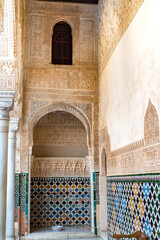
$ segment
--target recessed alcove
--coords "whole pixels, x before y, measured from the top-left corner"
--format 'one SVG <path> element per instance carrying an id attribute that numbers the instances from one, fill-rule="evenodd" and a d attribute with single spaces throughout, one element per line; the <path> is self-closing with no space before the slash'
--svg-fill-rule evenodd
<path id="1" fill-rule="evenodd" d="M 62 111 L 54 111 L 56 112 L 51 112 L 41 117 L 34 128 L 33 137 L 33 155 L 31 165 L 31 176 L 30 199 L 30 221 L 31 233 L 37 233 L 42 231 L 47 232 L 51 232 L 51 226 L 60 225 L 65 226 L 65 231 L 78 232 L 82 232 L 82 229 L 87 232 L 91 232 L 91 196 L 90 165 L 88 158 L 87 134 L 84 126 L 80 120 L 68 112 Z"/>

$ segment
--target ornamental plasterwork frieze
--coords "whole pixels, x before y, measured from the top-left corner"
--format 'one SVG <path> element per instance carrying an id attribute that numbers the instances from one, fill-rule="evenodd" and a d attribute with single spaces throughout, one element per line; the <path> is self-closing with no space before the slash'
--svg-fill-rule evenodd
<path id="1" fill-rule="evenodd" d="M 88 160 L 86 159 L 88 158 L 35 158 L 32 160 L 31 167 L 31 173 L 32 177 L 76 177 L 89 176 L 90 172 L 90 165 Z"/>
<path id="2" fill-rule="evenodd" d="M 9 60 L 4 61 L 6 60 L 0 60 L 0 75 L 9 75 L 7 76 L 14 75 L 15 73 L 15 61 L 13 60 L 7 61 Z"/>
<path id="3" fill-rule="evenodd" d="M 13 105 L 14 92 L 12 91 L 0 91 L 0 109 L 4 110 L 8 110 L 10 111 L 12 109 Z"/>
<path id="4" fill-rule="evenodd" d="M 75 15 L 81 11 L 85 12 L 86 14 L 90 13 L 92 14 L 96 12 L 97 11 L 97 7 L 94 5 L 85 5 L 85 6 L 78 4 L 69 4 L 48 2 L 36 1 L 27 1 L 26 4 L 26 9 L 27 13 L 33 11 L 37 10 L 38 11 L 46 11 L 51 14 L 56 13 L 61 14 L 65 12 L 67 12 L 71 14 L 75 14 Z"/>
<path id="5" fill-rule="evenodd" d="M 73 68 L 69 70 L 61 69 L 55 69 L 47 68 L 45 69 L 29 69 L 26 83 L 25 83 L 27 88 L 31 88 L 42 89 L 40 88 L 47 89 L 65 89 L 82 90 L 95 91 L 95 83 L 97 79 L 97 76 L 96 71 L 92 70 L 81 70 L 75 69 Z"/>
<path id="6" fill-rule="evenodd" d="M 7 61 L 9 60 L 4 61 L 6 60 L 0 60 L 0 87 L 4 89 L 6 88 L 7 89 L 15 89 L 15 61 L 13 60 Z"/>

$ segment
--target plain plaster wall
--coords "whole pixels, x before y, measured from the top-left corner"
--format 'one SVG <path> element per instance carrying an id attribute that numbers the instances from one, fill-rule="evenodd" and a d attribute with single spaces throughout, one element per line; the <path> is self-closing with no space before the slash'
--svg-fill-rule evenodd
<path id="1" fill-rule="evenodd" d="M 144 118 L 149 98 L 155 106 L 159 114 L 160 112 L 160 13 L 159 15 L 160 4 L 160 0 L 145 0 L 135 17 L 124 34 L 117 46 L 113 54 L 100 77 L 100 129 L 107 125 L 110 137 L 111 145 L 111 150 L 114 150 L 139 140 L 144 137 Z"/>
<path id="2" fill-rule="evenodd" d="M 36 157 L 84 157 L 88 155 L 88 147 L 86 146 L 33 146 L 33 155 Z"/>

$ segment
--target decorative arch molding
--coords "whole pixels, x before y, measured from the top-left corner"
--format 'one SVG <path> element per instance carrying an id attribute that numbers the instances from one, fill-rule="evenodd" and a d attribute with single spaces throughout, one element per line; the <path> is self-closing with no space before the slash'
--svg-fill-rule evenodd
<path id="1" fill-rule="evenodd" d="M 64 111 L 70 113 L 79 119 L 83 124 L 86 130 L 87 136 L 87 142 L 89 150 L 91 147 L 91 125 L 88 120 L 86 116 L 81 111 L 74 107 L 70 105 L 61 102 L 59 103 L 54 103 L 44 106 L 43 106 L 36 111 L 33 115 L 30 121 L 29 122 L 28 126 L 29 132 L 29 146 L 33 146 L 33 131 L 35 126 L 40 118 L 47 114 L 51 112 L 60 111 Z"/>
<path id="2" fill-rule="evenodd" d="M 52 22 L 51 26 L 50 27 L 50 36 L 52 36 L 53 32 L 53 30 L 56 24 L 59 22 L 63 21 L 70 25 L 72 32 L 72 37 L 74 33 L 74 24 L 72 23 L 73 22 L 68 19 L 69 18 L 61 17 L 60 17 L 58 18 Z"/>
<path id="3" fill-rule="evenodd" d="M 157 111 L 154 105 L 152 103 L 150 98 L 149 101 L 148 105 L 144 119 L 144 137 L 145 145 L 150 145 L 159 142 L 159 120 Z"/>

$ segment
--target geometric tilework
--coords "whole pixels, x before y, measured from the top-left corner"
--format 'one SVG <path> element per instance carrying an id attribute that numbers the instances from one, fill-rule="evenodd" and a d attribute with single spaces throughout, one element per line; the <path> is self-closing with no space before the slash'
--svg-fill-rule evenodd
<path id="1" fill-rule="evenodd" d="M 31 203 L 30 210 L 30 222 L 31 226 L 41 226 L 64 225 L 90 225 L 91 221 L 90 196 L 90 178 L 83 177 L 83 178 L 51 178 L 42 178 L 32 177 L 31 180 L 31 198 L 30 205 Z"/>
<path id="2" fill-rule="evenodd" d="M 25 236 L 28 231 L 28 173 L 15 173 L 15 222 L 18 223 L 18 227 L 17 232 L 18 236 Z"/>
<path id="3" fill-rule="evenodd" d="M 21 227 L 20 231 L 20 235 L 23 236 L 28 232 L 28 173 L 21 173 L 20 176 L 20 202 L 21 218 L 21 224 L 20 222 Z"/>
<path id="4" fill-rule="evenodd" d="M 108 240 L 113 239 L 113 233 L 130 234 L 138 230 L 140 230 L 148 235 L 152 239 L 156 240 L 160 239 L 160 175 L 154 175 L 145 175 L 122 177 L 107 177 L 107 204 L 108 236 Z"/>
<path id="5" fill-rule="evenodd" d="M 97 204 L 100 204 L 100 200 L 99 191 L 99 172 L 95 172 L 95 181 L 96 195 L 96 200 Z"/>
<path id="6" fill-rule="evenodd" d="M 15 222 L 18 222 L 18 213 L 20 206 L 20 183 L 19 174 L 17 173 L 15 173 Z"/>
<path id="7" fill-rule="evenodd" d="M 94 209 L 94 234 L 97 235 L 97 211 L 96 213 L 97 206 L 99 203 L 99 172 L 93 172 L 93 193 Z"/>

